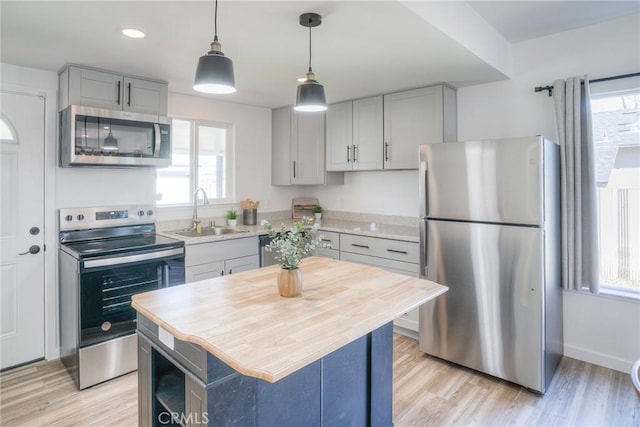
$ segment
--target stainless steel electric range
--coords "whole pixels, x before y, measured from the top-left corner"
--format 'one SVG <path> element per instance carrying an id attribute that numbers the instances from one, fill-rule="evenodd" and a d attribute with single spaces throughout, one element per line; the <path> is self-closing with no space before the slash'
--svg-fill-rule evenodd
<path id="1" fill-rule="evenodd" d="M 136 313 L 129 303 L 133 294 L 185 283 L 184 258 L 184 242 L 156 234 L 155 206 L 125 206 L 121 207 L 107 207 L 60 209 L 59 287 L 60 291 L 60 343 L 62 360 L 80 389 L 88 387 L 123 374 L 136 370 L 137 361 Z"/>

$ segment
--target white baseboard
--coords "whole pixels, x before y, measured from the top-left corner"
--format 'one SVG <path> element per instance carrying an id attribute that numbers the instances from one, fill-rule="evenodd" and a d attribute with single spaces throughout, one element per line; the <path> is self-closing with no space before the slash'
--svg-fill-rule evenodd
<path id="1" fill-rule="evenodd" d="M 399 326 L 394 324 L 394 326 L 393 331 L 396 333 L 418 340 L 418 332 Z"/>
<path id="2" fill-rule="evenodd" d="M 564 356 L 570 357 L 576 359 L 622 372 L 629 373 L 632 365 L 636 361 L 631 361 L 616 357 L 606 354 L 574 346 L 568 345 L 565 342 L 564 347 Z"/>

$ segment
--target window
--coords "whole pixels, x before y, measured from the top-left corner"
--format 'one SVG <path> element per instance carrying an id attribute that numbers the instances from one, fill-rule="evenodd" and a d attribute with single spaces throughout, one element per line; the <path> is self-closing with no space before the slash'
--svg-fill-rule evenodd
<path id="1" fill-rule="evenodd" d="M 233 161 L 232 157 L 233 151 L 232 126 L 228 124 L 203 122 L 179 119 L 172 119 L 172 165 L 167 168 L 158 168 L 156 184 L 157 190 L 156 198 L 158 205 L 179 205 L 192 203 L 192 195 L 199 186 L 205 190 L 210 203 L 231 201 L 233 197 L 232 169 Z"/>
<path id="2" fill-rule="evenodd" d="M 600 254 L 600 278 L 602 291 L 620 291 L 640 294 L 640 85 L 630 79 L 622 79 L 628 81 L 619 83 L 617 88 L 596 84 L 591 85 L 592 91 L 591 103 L 593 120 L 593 130 L 596 170 L 596 180 L 598 199 Z"/>
<path id="3" fill-rule="evenodd" d="M 0 115 L 0 142 L 7 143 L 17 143 L 16 133 L 11 124 L 8 120 L 4 115 Z"/>

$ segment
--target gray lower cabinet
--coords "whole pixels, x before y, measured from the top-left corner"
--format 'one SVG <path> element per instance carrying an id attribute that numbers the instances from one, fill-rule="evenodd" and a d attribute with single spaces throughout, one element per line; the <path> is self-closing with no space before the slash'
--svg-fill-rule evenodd
<path id="1" fill-rule="evenodd" d="M 240 238 L 220 241 L 208 242 L 191 245 L 187 245 L 185 249 L 185 264 L 186 268 L 185 275 L 187 283 L 240 272 L 254 269 L 259 267 L 259 258 L 258 237 L 254 237 Z"/>
<path id="2" fill-rule="evenodd" d="M 340 233 L 340 260 L 375 266 L 397 273 L 419 277 L 419 243 L 413 242 Z M 398 331 L 416 338 L 419 329 L 418 310 L 416 309 L 405 313 L 394 321 L 394 325 L 403 329 Z"/>
<path id="3" fill-rule="evenodd" d="M 326 244 L 331 246 L 327 248 L 317 248 L 315 255 L 329 258 L 337 260 L 341 259 L 340 258 L 340 237 L 339 239 L 340 234 L 336 232 L 324 231 L 322 230 L 317 233 L 320 237 L 321 243 Z"/>

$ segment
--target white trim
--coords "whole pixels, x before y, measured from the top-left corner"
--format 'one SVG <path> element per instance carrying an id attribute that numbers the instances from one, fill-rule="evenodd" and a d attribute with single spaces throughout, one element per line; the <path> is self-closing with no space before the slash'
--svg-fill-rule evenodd
<path id="1" fill-rule="evenodd" d="M 628 290 L 628 289 L 602 283 L 601 283 L 599 288 L 600 292 L 598 295 L 599 296 L 607 297 L 622 300 L 633 302 L 635 301 L 640 303 L 640 291 Z"/>
<path id="2" fill-rule="evenodd" d="M 622 372 L 626 374 L 630 372 L 630 368 L 634 362 L 633 360 L 627 360 L 599 352 L 575 346 L 564 344 L 564 356 L 612 369 Z"/>
<path id="3" fill-rule="evenodd" d="M 596 298 L 603 298 L 615 300 L 640 305 L 640 298 L 628 295 L 628 293 L 624 292 L 611 292 L 608 288 L 604 293 L 600 287 L 600 293 L 593 293 L 587 290 L 588 289 L 581 290 L 563 289 L 563 292 L 577 294 L 583 296 L 588 296 Z"/>

